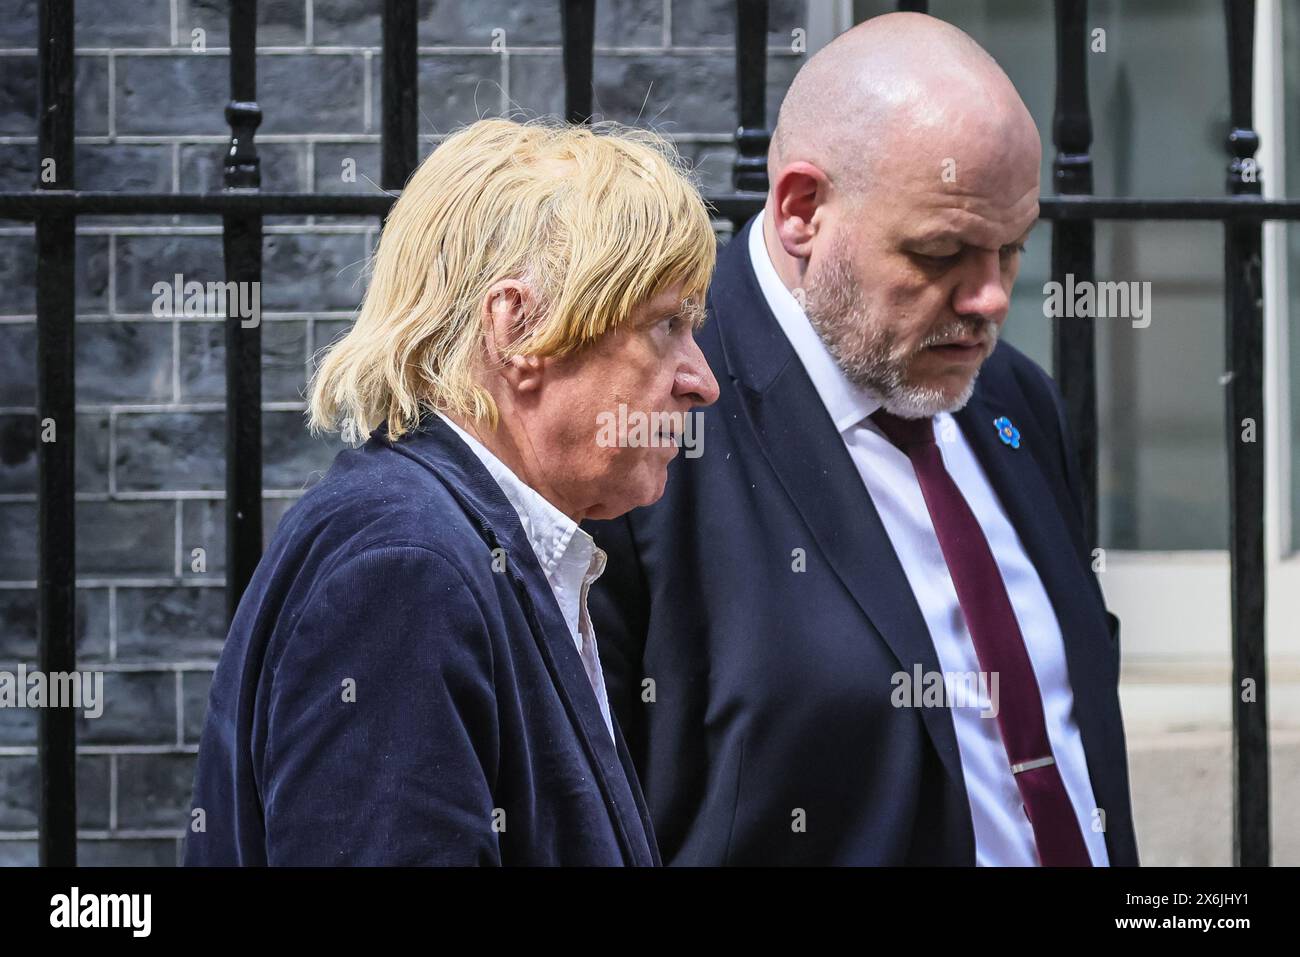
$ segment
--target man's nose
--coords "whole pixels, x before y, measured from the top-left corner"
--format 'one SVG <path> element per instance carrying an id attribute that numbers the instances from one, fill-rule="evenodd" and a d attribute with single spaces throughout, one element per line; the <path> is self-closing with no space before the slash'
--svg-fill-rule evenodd
<path id="1" fill-rule="evenodd" d="M 1009 296 L 1003 284 L 1004 277 L 1001 257 L 999 251 L 977 250 L 967 257 L 953 297 L 953 308 L 957 315 L 977 315 L 996 321 L 1004 318 L 1009 306 Z"/>
<path id="2" fill-rule="evenodd" d="M 691 338 L 687 350 L 687 355 L 678 370 L 674 383 L 674 396 L 688 399 L 693 405 L 711 406 L 718 398 L 720 393 L 718 384 L 703 354 L 695 340 Z"/>

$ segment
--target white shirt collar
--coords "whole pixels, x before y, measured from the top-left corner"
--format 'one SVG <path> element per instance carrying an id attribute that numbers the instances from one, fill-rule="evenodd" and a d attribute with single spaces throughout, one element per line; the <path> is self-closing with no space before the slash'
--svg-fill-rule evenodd
<path id="1" fill-rule="evenodd" d="M 582 597 L 586 587 L 603 573 L 607 555 L 595 545 L 594 539 L 575 522 L 522 480 L 479 441 L 440 412 L 442 418 L 472 450 L 492 475 L 517 513 L 522 527 L 551 587 L 572 635 L 579 636 L 579 619 Z"/>
<path id="2" fill-rule="evenodd" d="M 763 233 L 766 216 L 763 212 L 752 225 L 749 237 L 749 255 L 760 288 L 770 308 L 803 366 L 838 431 L 842 433 L 853 427 L 879 408 L 881 403 L 868 392 L 848 380 L 809 321 L 800 303 L 779 277 L 767 251 Z"/>

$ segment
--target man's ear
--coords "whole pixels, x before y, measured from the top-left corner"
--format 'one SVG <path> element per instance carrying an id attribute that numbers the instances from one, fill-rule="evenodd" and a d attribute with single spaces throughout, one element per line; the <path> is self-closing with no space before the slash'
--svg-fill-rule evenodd
<path id="1" fill-rule="evenodd" d="M 811 257 L 813 240 L 822 223 L 818 212 L 829 198 L 829 179 L 817 166 L 805 161 L 795 161 L 781 170 L 771 188 L 774 224 L 778 238 L 785 252 L 793 258 L 807 260 Z"/>
<path id="2" fill-rule="evenodd" d="M 527 355 L 513 355 L 513 345 L 524 339 L 535 316 L 536 298 L 527 284 L 516 279 L 503 279 L 493 284 L 485 294 L 481 307 L 481 319 L 484 325 L 488 367 L 495 370 L 512 389 L 519 392 L 535 390 L 540 387 L 543 362 L 539 357 Z"/>

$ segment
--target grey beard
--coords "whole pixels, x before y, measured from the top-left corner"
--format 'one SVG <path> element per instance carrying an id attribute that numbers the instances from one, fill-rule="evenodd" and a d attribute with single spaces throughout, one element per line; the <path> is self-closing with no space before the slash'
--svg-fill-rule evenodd
<path id="1" fill-rule="evenodd" d="M 816 283 L 810 283 L 805 294 L 805 311 L 812 326 L 847 379 L 873 396 L 887 412 L 903 418 L 927 418 L 942 412 L 955 412 L 964 407 L 972 395 L 979 369 L 957 396 L 951 398 L 941 389 L 910 384 L 907 380 L 909 356 L 898 354 L 893 333 L 872 318 L 847 261 L 838 255 L 826 263 Z M 939 330 L 924 341 L 922 347 L 948 340 L 958 333 L 968 331 L 968 322 Z M 998 331 L 997 324 L 989 324 L 995 342 Z"/>

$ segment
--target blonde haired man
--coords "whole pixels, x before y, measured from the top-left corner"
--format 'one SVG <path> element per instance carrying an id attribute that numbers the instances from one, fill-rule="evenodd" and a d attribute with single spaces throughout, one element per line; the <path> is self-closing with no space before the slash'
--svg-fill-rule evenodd
<path id="1" fill-rule="evenodd" d="M 386 222 L 358 322 L 326 355 L 310 387 L 312 427 L 371 436 L 362 447 L 341 451 L 328 475 L 284 517 L 240 605 L 214 678 L 198 762 L 193 806 L 204 810 L 205 830 L 188 835 L 186 862 L 201 864 L 655 864 L 659 854 L 629 754 L 609 709 L 585 597 L 605 558 L 577 522 L 619 515 L 662 495 L 673 444 L 597 442 L 599 421 L 623 407 L 647 416 L 680 416 L 717 398 L 717 385 L 692 336 L 717 253 L 707 213 L 670 147 L 650 133 L 485 119 L 448 138 L 416 169 Z"/>

